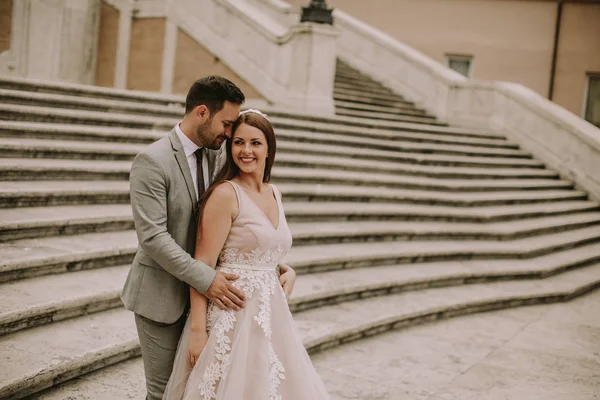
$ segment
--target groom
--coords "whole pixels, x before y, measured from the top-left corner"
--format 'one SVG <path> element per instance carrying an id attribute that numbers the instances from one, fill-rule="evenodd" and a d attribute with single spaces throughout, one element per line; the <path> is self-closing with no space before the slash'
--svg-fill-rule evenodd
<path id="1" fill-rule="evenodd" d="M 166 137 L 152 144 L 134 159 L 130 174 L 130 197 L 139 245 L 123 290 L 122 299 L 126 308 L 134 312 L 144 365 L 148 400 L 161 400 L 171 372 L 179 339 L 184 327 L 189 307 L 189 290 L 190 286 L 224 309 L 238 309 L 244 306 L 244 294 L 231 284 L 238 276 L 217 271 L 192 257 L 195 247 L 199 208 L 199 198 L 226 162 L 224 141 L 232 136 L 232 126 L 246 97 L 237 86 L 223 77 L 210 76 L 194 82 L 187 95 L 185 115 Z M 291 268 L 282 265 L 281 280 L 290 290 L 296 275 Z"/>

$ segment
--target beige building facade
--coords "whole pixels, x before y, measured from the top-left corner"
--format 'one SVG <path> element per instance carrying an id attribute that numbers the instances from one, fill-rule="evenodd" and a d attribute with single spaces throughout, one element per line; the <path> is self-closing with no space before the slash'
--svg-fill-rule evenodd
<path id="1" fill-rule="evenodd" d="M 600 1 L 566 0 L 562 2 L 553 79 L 552 68 L 559 8 L 559 0 L 326 0 L 331 8 L 338 8 L 446 65 L 450 64 L 473 79 L 510 81 L 525 85 L 546 98 L 550 98 L 550 87 L 553 80 L 552 100 L 577 115 L 587 118 L 600 127 Z M 296 7 L 307 6 L 309 0 L 286 0 Z"/>
<path id="2" fill-rule="evenodd" d="M 329 7 L 338 8 L 436 60 L 474 79 L 507 81 L 520 83 L 600 127 L 600 0 L 327 0 Z M 94 84 L 102 86 L 173 93 L 185 93 L 190 82 L 202 75 L 220 74 L 236 82 L 251 98 L 264 99 L 260 92 L 202 44 L 166 18 L 150 13 L 141 16 L 136 13 L 137 2 L 133 0 L 0 0 L 0 58 L 10 53 L 11 47 L 23 47 L 13 54 L 14 61 L 1 63 L 9 66 L 1 73 Z M 66 52 L 75 45 L 85 47 L 79 59 L 69 60 L 70 66 L 55 56 L 54 65 L 22 62 L 23 57 L 32 59 L 32 45 L 33 41 L 51 57 L 53 52 Z M 56 19 L 71 23 L 45 30 L 43 38 L 30 29 L 47 16 L 48 10 L 56 14 Z M 95 31 L 93 40 L 75 41 L 67 32 L 88 35 Z M 286 0 L 295 7 L 307 6 L 311 0 Z M 49 46 L 39 46 L 39 40 L 48 40 Z"/>

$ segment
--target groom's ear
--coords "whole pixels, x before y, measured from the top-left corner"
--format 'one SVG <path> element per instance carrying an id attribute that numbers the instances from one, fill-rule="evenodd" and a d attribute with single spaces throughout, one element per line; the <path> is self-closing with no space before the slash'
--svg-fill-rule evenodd
<path id="1" fill-rule="evenodd" d="M 207 121 L 210 117 L 210 111 L 207 107 L 206 105 L 202 104 L 197 106 L 194 110 L 194 114 L 201 124 Z"/>

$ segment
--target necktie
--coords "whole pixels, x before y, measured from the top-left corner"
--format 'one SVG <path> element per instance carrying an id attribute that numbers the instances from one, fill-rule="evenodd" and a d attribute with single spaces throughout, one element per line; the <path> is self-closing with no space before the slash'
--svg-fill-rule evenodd
<path id="1" fill-rule="evenodd" d="M 205 190 L 205 186 L 203 170 L 202 164 L 203 152 L 203 148 L 199 148 L 199 149 L 195 151 L 195 153 L 197 164 L 197 179 L 198 199 L 203 194 Z"/>

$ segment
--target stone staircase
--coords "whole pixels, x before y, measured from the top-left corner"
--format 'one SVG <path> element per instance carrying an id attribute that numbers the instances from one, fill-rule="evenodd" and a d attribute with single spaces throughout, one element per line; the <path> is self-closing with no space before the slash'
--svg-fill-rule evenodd
<path id="1" fill-rule="evenodd" d="M 340 62 L 334 91 L 338 116 L 328 118 L 273 111 L 269 113 L 278 137 L 278 155 L 272 178 L 284 195 L 286 214 L 294 236 L 294 246 L 287 259 L 300 274 L 290 305 L 309 352 L 313 353 L 389 330 L 455 316 L 517 306 L 566 301 L 600 287 L 600 205 L 498 133 L 451 127 Z M 119 294 L 137 245 L 128 198 L 128 169 L 135 154 L 171 129 L 183 113 L 182 98 L 136 92 L 0 78 L 0 379 L 0 399 L 22 398 L 43 391 L 41 399 L 63 399 L 60 383 L 104 367 L 105 377 L 124 376 L 133 369 L 139 372 L 139 350 L 132 314 L 121 307 Z M 89 381 L 75 381 L 80 398 L 97 398 Z"/>

